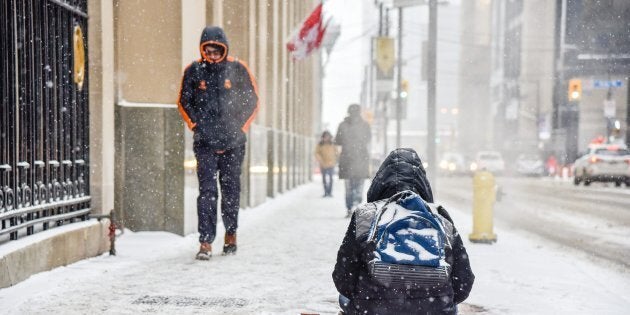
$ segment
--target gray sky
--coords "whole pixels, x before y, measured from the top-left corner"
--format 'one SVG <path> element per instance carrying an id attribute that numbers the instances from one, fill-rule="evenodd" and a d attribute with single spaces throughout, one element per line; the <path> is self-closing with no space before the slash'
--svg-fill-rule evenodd
<path id="1" fill-rule="evenodd" d="M 362 20 L 362 11 L 363 5 L 372 5 L 371 1 L 351 0 L 331 0 L 326 3 L 326 10 L 334 14 L 334 18 L 341 24 L 341 34 L 332 52 L 325 70 L 324 86 L 323 127 L 334 133 L 338 125 L 346 115 L 346 110 L 349 104 L 359 102 L 363 76 L 362 69 L 368 57 L 366 47 L 370 34 L 361 37 L 363 29 Z"/>

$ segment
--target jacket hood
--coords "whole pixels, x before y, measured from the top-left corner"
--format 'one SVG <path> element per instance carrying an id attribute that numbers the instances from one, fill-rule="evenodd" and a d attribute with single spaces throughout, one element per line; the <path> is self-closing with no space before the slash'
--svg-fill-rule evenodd
<path id="1" fill-rule="evenodd" d="M 208 62 L 213 63 L 215 62 L 206 56 L 204 50 L 204 46 L 210 44 L 217 45 L 223 47 L 224 51 L 222 56 L 217 62 L 222 62 L 228 56 L 229 44 L 226 35 L 221 27 L 213 26 L 208 26 L 204 28 L 201 36 L 199 48 L 202 59 Z"/>
<path id="2" fill-rule="evenodd" d="M 408 148 L 400 148 L 392 151 L 381 165 L 374 178 L 367 194 L 367 201 L 372 202 L 391 197 L 397 193 L 407 190 L 415 192 L 424 200 L 433 203 L 433 197 L 431 188 L 421 161 L 415 150 Z"/>
<path id="3" fill-rule="evenodd" d="M 358 115 L 347 116 L 344 118 L 344 122 L 346 122 L 352 124 L 362 121 L 363 121 L 363 119 L 360 114 Z"/>

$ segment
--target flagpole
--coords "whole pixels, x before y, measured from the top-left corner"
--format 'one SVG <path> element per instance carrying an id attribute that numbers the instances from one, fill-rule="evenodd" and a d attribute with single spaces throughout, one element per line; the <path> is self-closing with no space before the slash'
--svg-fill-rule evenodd
<path id="1" fill-rule="evenodd" d="M 319 117 L 318 130 L 321 132 L 319 133 L 323 132 L 323 127 L 322 123 L 323 119 L 323 107 L 324 103 L 323 96 L 323 87 L 325 75 L 325 68 L 323 60 L 323 50 L 320 49 L 319 52 L 319 63 L 318 61 L 319 67 L 320 76 L 319 89 Z"/>

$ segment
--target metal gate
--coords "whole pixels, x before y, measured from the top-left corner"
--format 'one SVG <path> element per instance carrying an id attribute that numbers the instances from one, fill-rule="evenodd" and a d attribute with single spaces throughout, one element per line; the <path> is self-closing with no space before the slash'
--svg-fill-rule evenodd
<path id="1" fill-rule="evenodd" d="M 87 219 L 90 209 L 88 147 L 88 90 L 86 52 L 87 16 L 87 0 L 1 0 L 0 5 L 0 95 L 1 99 L 0 126 L 0 242 L 17 239 L 21 235 L 27 235 L 56 226 Z"/>

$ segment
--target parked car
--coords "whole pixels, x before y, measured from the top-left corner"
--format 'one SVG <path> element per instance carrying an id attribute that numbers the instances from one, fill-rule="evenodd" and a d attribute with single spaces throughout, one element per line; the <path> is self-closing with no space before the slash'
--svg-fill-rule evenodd
<path id="1" fill-rule="evenodd" d="M 630 150 L 624 145 L 603 145 L 599 144 L 590 146 L 587 152 L 575 161 L 574 166 L 574 184 L 579 185 L 582 181 L 586 187 L 593 182 L 615 182 L 616 186 L 620 186 L 623 183 L 630 187 Z"/>
<path id="2" fill-rule="evenodd" d="M 455 152 L 446 152 L 443 153 L 439 163 L 439 172 L 444 175 L 460 175 L 464 174 L 468 171 L 466 167 L 464 156 L 462 154 Z"/>
<path id="3" fill-rule="evenodd" d="M 517 174 L 527 176 L 540 176 L 544 175 L 545 171 L 543 160 L 541 159 L 539 155 L 532 153 L 525 153 L 519 155 L 516 160 L 516 170 Z"/>
<path id="4" fill-rule="evenodd" d="M 481 151 L 477 153 L 474 163 L 472 161 L 470 168 L 471 171 L 484 170 L 497 174 L 502 174 L 505 170 L 505 163 L 502 156 L 500 152 L 494 151 Z"/>

